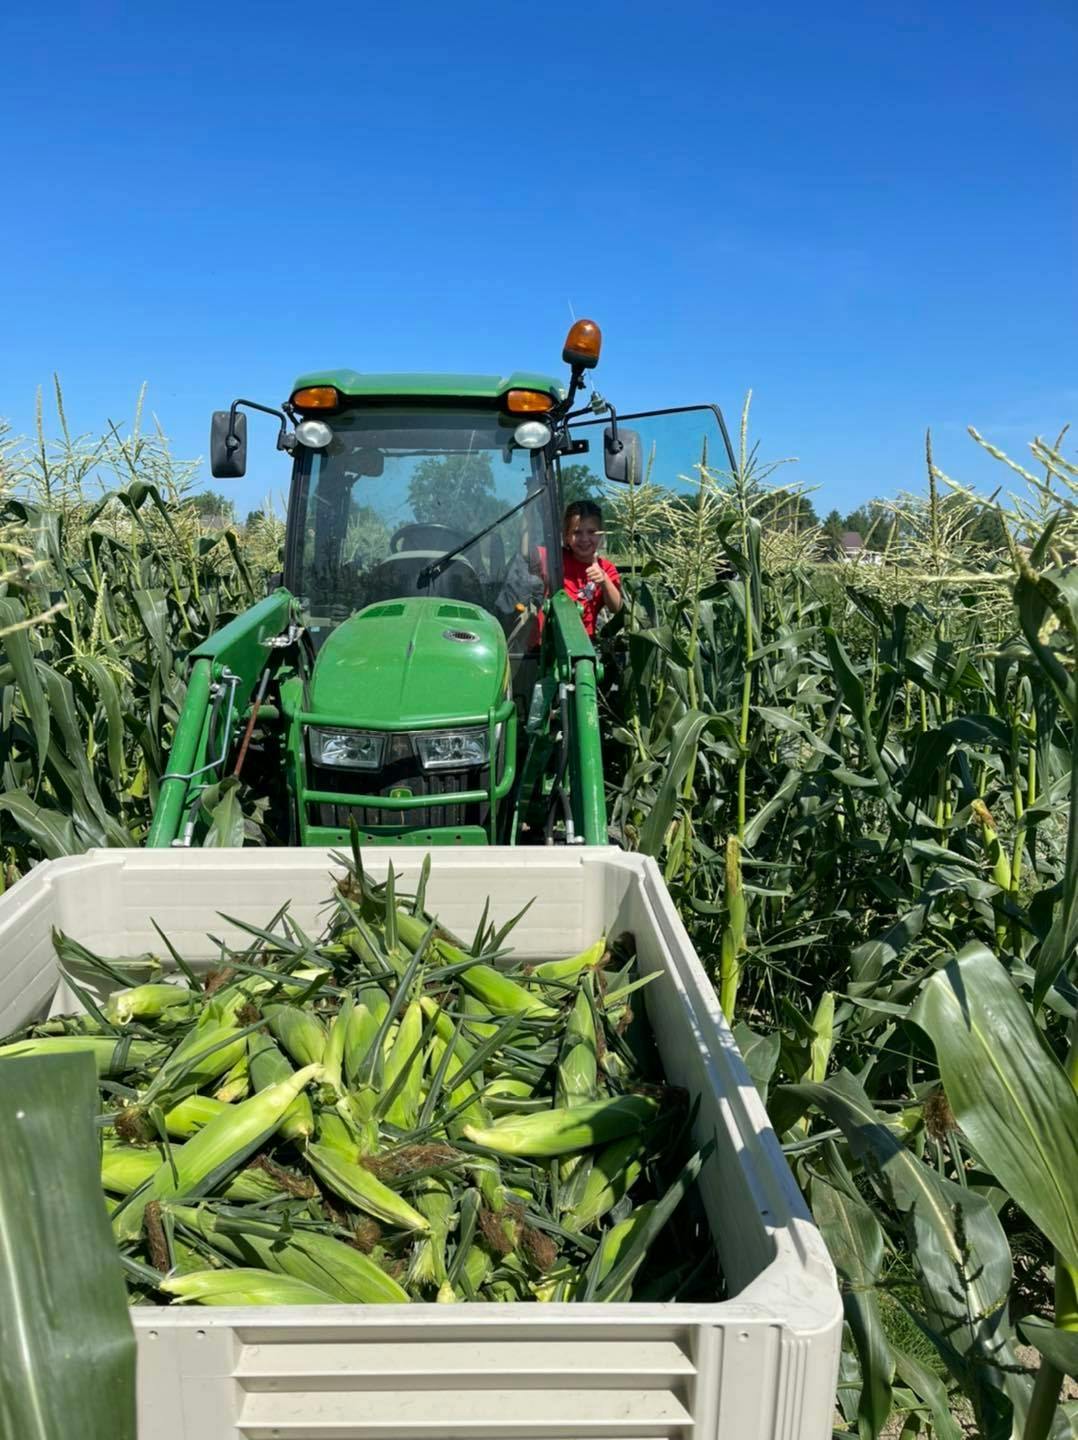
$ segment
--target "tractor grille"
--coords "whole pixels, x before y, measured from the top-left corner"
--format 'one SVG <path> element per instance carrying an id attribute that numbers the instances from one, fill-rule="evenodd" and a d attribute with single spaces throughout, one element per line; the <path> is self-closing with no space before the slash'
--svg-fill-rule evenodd
<path id="1" fill-rule="evenodd" d="M 308 788 L 339 793 L 363 793 L 389 796 L 393 790 L 405 790 L 413 796 L 448 795 L 475 790 L 486 790 L 488 786 L 488 767 L 449 771 L 424 771 L 416 754 L 412 752 L 390 758 L 380 771 L 349 770 L 315 765 L 308 760 Z M 488 824 L 489 804 L 449 805 L 398 810 L 319 803 L 309 805 L 310 822 L 347 830 L 352 814 L 360 828 L 389 827 L 400 829 L 421 829 Z M 400 742 L 408 737 L 396 736 L 394 750 L 404 749 Z"/>

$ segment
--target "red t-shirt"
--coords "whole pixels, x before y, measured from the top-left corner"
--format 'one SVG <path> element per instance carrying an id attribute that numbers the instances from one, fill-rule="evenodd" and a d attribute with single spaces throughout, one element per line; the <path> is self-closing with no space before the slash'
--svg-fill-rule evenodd
<path id="1" fill-rule="evenodd" d="M 587 575 L 588 566 L 576 558 L 569 549 L 563 547 L 562 559 L 563 563 L 564 588 L 570 598 L 582 605 L 582 619 L 586 634 L 594 637 L 598 616 L 605 602 L 604 586 L 589 581 Z M 614 565 L 604 557 L 598 556 L 598 562 L 606 576 L 611 579 L 620 591 L 621 585 L 619 573 Z"/>

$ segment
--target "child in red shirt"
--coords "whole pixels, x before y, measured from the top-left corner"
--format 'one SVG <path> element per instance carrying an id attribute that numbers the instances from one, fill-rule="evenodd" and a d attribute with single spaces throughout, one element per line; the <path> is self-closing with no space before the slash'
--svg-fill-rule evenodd
<path id="1" fill-rule="evenodd" d="M 622 608 L 621 580 L 617 570 L 611 562 L 597 553 L 603 537 L 601 508 L 592 501 L 576 501 L 566 506 L 563 529 L 563 564 L 564 588 L 570 597 L 582 606 L 582 620 L 587 635 L 594 637 L 598 617 L 604 605 L 615 614 Z"/>

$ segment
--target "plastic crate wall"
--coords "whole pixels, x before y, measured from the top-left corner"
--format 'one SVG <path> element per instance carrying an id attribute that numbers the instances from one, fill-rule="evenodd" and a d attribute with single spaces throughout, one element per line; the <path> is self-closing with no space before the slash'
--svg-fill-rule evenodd
<path id="1" fill-rule="evenodd" d="M 216 1309 L 140 1308 L 132 1311 L 139 1343 L 140 1440 L 412 1440 L 471 1436 L 521 1440 L 825 1440 L 830 1434 L 843 1317 L 834 1273 L 701 967 L 652 861 L 610 849 L 463 849 L 432 849 L 428 904 L 448 927 L 470 937 L 488 895 L 498 921 L 533 903 L 513 934 L 513 951 L 525 958 L 572 954 L 602 933 L 634 932 L 641 974 L 661 967 L 665 977 L 641 991 L 668 1079 L 701 1099 L 696 1139 L 718 1141 L 699 1183 L 731 1298 L 714 1305 L 512 1305 Z M 79 1008 L 58 975 L 50 939 L 55 926 L 107 956 L 163 951 L 153 918 L 185 957 L 214 959 L 207 934 L 241 944 L 244 934 L 221 915 L 263 925 L 285 900 L 302 928 L 317 933 L 338 867 L 320 850 L 98 851 L 41 866 L 0 898 L 0 1035 L 38 1015 Z M 425 852 L 403 848 L 366 852 L 365 863 L 378 879 L 392 861 L 404 889 L 415 882 Z"/>

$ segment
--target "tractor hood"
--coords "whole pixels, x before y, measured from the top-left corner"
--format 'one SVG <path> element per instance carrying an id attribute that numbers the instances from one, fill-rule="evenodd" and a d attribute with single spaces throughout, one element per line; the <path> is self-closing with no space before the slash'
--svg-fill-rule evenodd
<path id="1" fill-rule="evenodd" d="M 493 617 L 476 606 L 433 598 L 406 598 L 370 605 L 339 626 L 325 642 L 319 653 L 310 686 L 310 709 L 358 729 L 366 725 L 405 730 L 418 724 L 484 717 L 505 696 L 508 680 L 507 650 L 503 631 Z"/>

